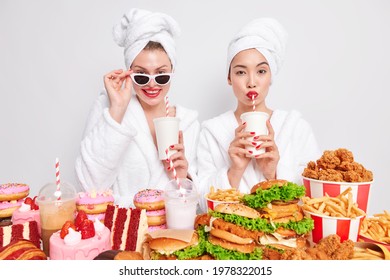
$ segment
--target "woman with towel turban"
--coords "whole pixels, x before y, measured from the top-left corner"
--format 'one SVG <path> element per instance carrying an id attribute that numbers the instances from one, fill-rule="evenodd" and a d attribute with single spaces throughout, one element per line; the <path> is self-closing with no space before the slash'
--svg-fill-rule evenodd
<path id="1" fill-rule="evenodd" d="M 119 46 L 124 48 L 125 70 L 120 69 L 109 72 L 104 77 L 104 83 L 105 89 L 97 99 L 90 113 L 81 147 L 81 152 L 76 161 L 76 173 L 82 187 L 86 190 L 94 189 L 98 191 L 113 188 L 115 203 L 123 207 L 133 207 L 133 197 L 140 189 L 153 188 L 161 189 L 174 177 L 168 162 L 159 160 L 156 144 L 156 135 L 152 119 L 166 116 L 166 108 L 165 97 L 168 93 L 173 73 L 176 65 L 175 38 L 180 32 L 177 22 L 171 17 L 165 14 L 138 9 L 132 9 L 122 17 L 119 23 L 114 26 L 113 31 L 114 40 Z M 177 105 L 169 107 L 169 116 L 174 116 L 180 119 L 179 144 L 169 147 L 173 150 L 178 150 L 170 158 L 179 178 L 194 178 L 196 174 L 196 148 L 199 135 L 200 125 L 197 119 L 198 113 Z"/>
<path id="2" fill-rule="evenodd" d="M 260 18 L 252 21 L 242 28 L 231 41 L 228 47 L 227 78 L 237 99 L 237 106 L 235 110 L 224 113 L 203 123 L 201 129 L 198 150 L 198 176 L 201 192 L 208 193 L 210 185 L 222 189 L 235 188 L 246 194 L 255 184 L 261 181 L 273 179 L 284 179 L 301 184 L 301 174 L 308 161 L 318 158 L 321 154 L 310 125 L 301 116 L 297 111 L 288 112 L 269 108 L 265 102 L 271 85 L 280 69 L 284 58 L 287 35 L 282 25 L 273 18 Z M 245 139 L 253 135 L 249 132 L 243 132 L 247 124 L 241 122 L 240 115 L 253 110 L 253 101 L 256 109 L 254 110 L 268 113 L 270 117 L 267 123 L 268 135 L 255 135 L 254 143 Z M 245 149 L 245 145 L 252 145 L 258 149 L 265 148 L 265 153 L 257 156 L 251 156 L 250 152 Z M 201 207 L 206 210 L 204 203 Z"/>

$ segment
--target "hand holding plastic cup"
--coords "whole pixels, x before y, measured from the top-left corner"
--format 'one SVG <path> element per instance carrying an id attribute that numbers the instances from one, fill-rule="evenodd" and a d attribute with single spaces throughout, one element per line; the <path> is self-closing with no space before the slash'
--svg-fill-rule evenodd
<path id="1" fill-rule="evenodd" d="M 168 148 L 172 145 L 178 144 L 179 138 L 179 125 L 180 119 L 175 117 L 160 117 L 162 118 L 157 118 L 153 120 L 155 127 L 156 136 L 158 152 L 160 160 L 165 160 L 177 151 Z M 166 150 L 169 150 L 167 155 Z"/>
<path id="2" fill-rule="evenodd" d="M 57 190 L 57 183 L 49 183 L 42 187 L 37 198 L 37 202 L 39 206 L 40 212 L 42 242 L 43 244 L 43 250 L 47 256 L 50 256 L 49 243 L 50 238 L 53 233 L 61 229 L 63 225 L 66 221 L 74 221 L 76 210 L 76 200 L 77 194 L 75 188 L 68 183 L 64 182 L 61 186 L 60 190 Z M 60 196 L 58 196 L 58 192 L 60 192 Z"/>
<path id="3" fill-rule="evenodd" d="M 196 215 L 197 206 L 199 198 L 199 194 L 196 187 L 192 181 L 186 178 L 180 180 L 180 187 L 175 180 L 169 181 L 165 188 L 164 194 L 166 215 L 166 221 L 168 229 L 194 229 L 194 223 Z"/>
<path id="4" fill-rule="evenodd" d="M 240 117 L 243 122 L 246 122 L 246 126 L 245 131 L 248 132 L 255 132 L 255 136 L 262 135 L 268 135 L 268 129 L 266 123 L 269 118 L 269 114 L 268 114 L 264 112 L 245 112 L 247 113 L 243 113 Z M 251 157 L 265 153 L 265 149 L 263 148 L 256 150 L 256 146 L 248 145 L 244 148 L 249 151 L 252 151 Z M 246 139 L 252 142 L 254 142 L 255 141 L 254 136 L 250 137 Z M 259 141 L 258 140 L 258 145 L 259 145 L 263 142 Z"/>

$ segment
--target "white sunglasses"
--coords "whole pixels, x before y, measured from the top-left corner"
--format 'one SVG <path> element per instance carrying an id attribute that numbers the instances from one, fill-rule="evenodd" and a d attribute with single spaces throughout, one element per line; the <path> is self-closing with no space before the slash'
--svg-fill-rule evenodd
<path id="1" fill-rule="evenodd" d="M 130 75 L 134 83 L 138 85 L 138 86 L 142 86 L 147 85 L 150 81 L 152 78 L 158 85 L 162 86 L 168 84 L 171 80 L 172 75 L 173 77 L 173 73 L 165 73 L 153 75 L 143 74 L 137 73 L 133 73 Z"/>

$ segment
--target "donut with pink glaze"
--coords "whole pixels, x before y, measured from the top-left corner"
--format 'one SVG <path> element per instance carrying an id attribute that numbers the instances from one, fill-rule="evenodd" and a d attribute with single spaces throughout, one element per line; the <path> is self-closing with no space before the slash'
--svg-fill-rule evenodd
<path id="1" fill-rule="evenodd" d="M 157 226 L 162 225 L 166 223 L 166 220 L 165 209 L 162 209 L 158 210 L 154 210 L 146 211 L 147 221 L 149 226 Z"/>
<path id="2" fill-rule="evenodd" d="M 1 184 L 0 187 L 0 201 L 10 201 L 22 199 L 28 196 L 29 194 L 29 187 L 27 184 L 13 183 L 8 183 L 6 184 Z"/>
<path id="3" fill-rule="evenodd" d="M 164 229 L 167 229 L 167 225 L 165 224 L 161 224 L 163 225 L 155 226 L 149 226 L 148 228 L 148 232 L 151 232 Z"/>
<path id="4" fill-rule="evenodd" d="M 163 195 L 163 190 L 155 189 L 145 189 L 140 191 L 135 195 L 133 200 L 135 207 L 142 209 L 151 210 L 157 210 L 164 209 L 165 207 L 165 203 Z"/>
<path id="5" fill-rule="evenodd" d="M 114 198 L 111 190 L 109 190 L 98 192 L 93 190 L 88 192 L 79 192 L 76 201 L 76 206 L 78 211 L 83 210 L 87 215 L 91 215 L 104 214 L 106 211 L 108 205 L 112 205 L 114 202 Z"/>
<path id="6" fill-rule="evenodd" d="M 5 201 L 0 201 L 0 218 L 5 218 L 12 217 L 13 213 L 20 207 L 23 201 L 23 199 L 19 199 L 21 200 Z"/>

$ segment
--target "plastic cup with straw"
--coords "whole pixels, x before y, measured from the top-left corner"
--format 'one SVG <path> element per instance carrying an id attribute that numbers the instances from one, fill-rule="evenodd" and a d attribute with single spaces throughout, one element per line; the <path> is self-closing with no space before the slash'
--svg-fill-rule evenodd
<path id="1" fill-rule="evenodd" d="M 65 182 L 61 182 L 60 177 L 60 163 L 57 157 L 56 159 L 55 168 L 55 173 L 56 179 L 55 183 L 52 182 L 47 184 L 40 189 L 37 199 L 40 211 L 41 233 L 43 248 L 46 255 L 50 257 L 49 242 L 52 234 L 60 230 L 67 220 L 74 221 L 76 209 L 76 201 L 77 193 L 74 187 L 70 184 Z"/>

